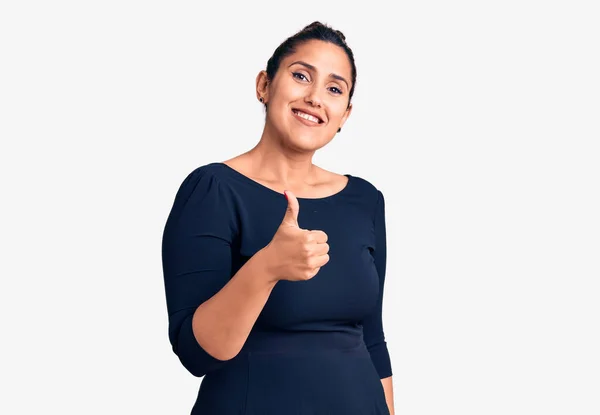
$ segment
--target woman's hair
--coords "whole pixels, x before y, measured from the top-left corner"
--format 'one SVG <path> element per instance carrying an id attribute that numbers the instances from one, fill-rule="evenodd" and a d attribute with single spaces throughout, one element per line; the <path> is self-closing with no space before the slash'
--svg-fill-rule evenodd
<path id="1" fill-rule="evenodd" d="M 266 70 L 268 80 L 273 80 L 282 60 L 295 52 L 297 47 L 311 40 L 320 40 L 334 44 L 342 48 L 347 54 L 351 67 L 351 81 L 352 85 L 349 94 L 348 105 L 349 105 L 354 92 L 356 81 L 356 69 L 353 52 L 346 43 L 344 34 L 340 30 L 335 30 L 329 26 L 318 21 L 315 21 L 284 41 L 281 45 L 278 46 L 271 57 L 268 61 Z"/>

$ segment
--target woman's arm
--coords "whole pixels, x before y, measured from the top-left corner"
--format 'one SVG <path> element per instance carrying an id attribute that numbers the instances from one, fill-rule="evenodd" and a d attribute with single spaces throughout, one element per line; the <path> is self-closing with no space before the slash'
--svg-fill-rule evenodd
<path id="1" fill-rule="evenodd" d="M 234 243 L 237 232 L 232 195 L 205 166 L 190 173 L 178 191 L 164 230 L 162 249 L 165 288 L 169 320 L 169 337 L 174 352 L 188 371 L 195 376 L 200 377 L 223 366 L 239 353 L 275 284 L 266 267 L 264 248 L 251 257 L 236 273 L 233 269 Z"/>
<path id="2" fill-rule="evenodd" d="M 382 314 L 383 308 L 383 300 L 386 272 L 387 246 L 386 235 L 385 200 L 382 193 L 378 190 L 374 216 L 375 248 L 372 253 L 379 278 L 379 296 L 377 306 L 374 312 L 367 318 L 363 322 L 363 329 L 365 342 L 370 353 L 374 365 L 380 377 L 385 394 L 385 399 L 391 415 L 394 415 L 393 389 L 392 386 L 392 371 L 391 362 L 385 339 Z"/>
<path id="3" fill-rule="evenodd" d="M 392 376 L 382 379 L 381 379 L 381 380 L 385 395 L 386 402 L 389 409 L 390 415 L 395 415 L 394 405 L 393 388 Z"/>
<path id="4" fill-rule="evenodd" d="M 209 299 L 201 304 L 195 311 L 192 322 L 194 335 L 199 344 L 211 355 L 220 360 L 228 360 L 233 358 L 239 353 L 247 339 L 260 313 L 264 307 L 277 281 L 269 273 L 265 259 L 266 252 L 264 247 L 248 260 L 222 289 Z"/>

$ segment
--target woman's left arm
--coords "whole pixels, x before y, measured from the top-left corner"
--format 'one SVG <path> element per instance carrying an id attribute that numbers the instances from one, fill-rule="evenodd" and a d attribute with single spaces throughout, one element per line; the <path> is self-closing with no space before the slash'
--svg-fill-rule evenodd
<path id="1" fill-rule="evenodd" d="M 373 229 L 375 236 L 375 246 L 372 253 L 379 280 L 379 295 L 376 307 L 372 314 L 363 320 L 363 330 L 364 340 L 371 357 L 372 361 L 381 381 L 385 394 L 386 403 L 389 409 L 390 415 L 394 415 L 392 383 L 392 370 L 391 361 L 384 334 L 382 313 L 383 309 L 383 300 L 386 272 L 386 262 L 387 252 L 386 229 L 385 200 L 382 192 L 378 190 L 374 211 L 373 224 Z"/>
<path id="2" fill-rule="evenodd" d="M 394 406 L 393 387 L 392 376 L 380 380 L 382 381 L 381 382 L 385 393 L 385 396 L 386 402 L 389 409 L 390 415 L 395 415 Z"/>

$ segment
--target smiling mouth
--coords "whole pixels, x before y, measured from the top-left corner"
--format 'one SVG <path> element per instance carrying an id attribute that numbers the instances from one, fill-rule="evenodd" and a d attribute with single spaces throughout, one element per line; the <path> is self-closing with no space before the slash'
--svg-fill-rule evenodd
<path id="1" fill-rule="evenodd" d="M 291 109 L 296 118 L 308 125 L 319 125 L 323 123 L 324 122 L 320 119 L 311 115 L 295 109 Z"/>

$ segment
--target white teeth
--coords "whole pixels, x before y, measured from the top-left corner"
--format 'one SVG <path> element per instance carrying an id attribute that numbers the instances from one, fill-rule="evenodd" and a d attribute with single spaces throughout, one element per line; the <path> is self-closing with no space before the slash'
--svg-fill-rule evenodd
<path id="1" fill-rule="evenodd" d="M 313 116 L 302 112 L 298 110 L 294 110 L 297 115 L 305 119 L 312 121 L 316 123 L 319 123 L 319 119 Z"/>

